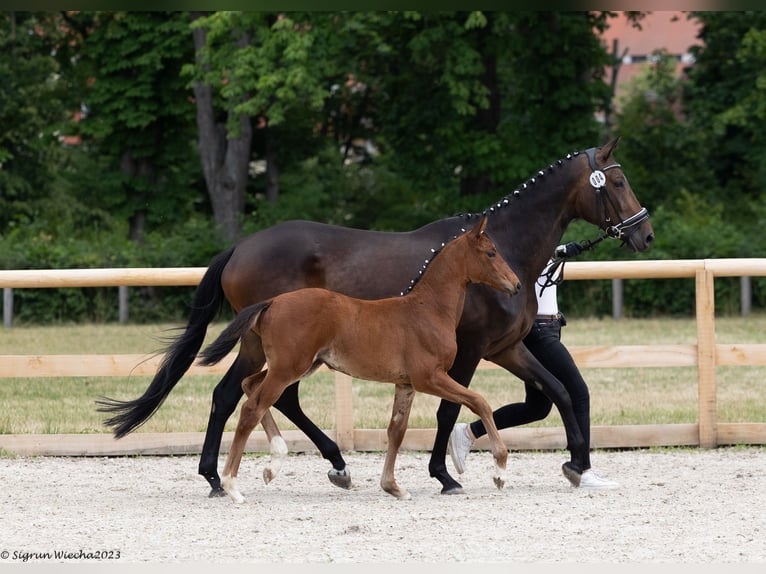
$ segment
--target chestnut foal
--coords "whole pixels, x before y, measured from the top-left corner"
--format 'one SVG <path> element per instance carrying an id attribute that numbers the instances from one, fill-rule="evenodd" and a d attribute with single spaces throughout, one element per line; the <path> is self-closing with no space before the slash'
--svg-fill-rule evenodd
<path id="1" fill-rule="evenodd" d="M 201 355 L 201 365 L 212 365 L 226 356 L 241 338 L 241 354 L 260 338 L 268 368 L 245 378 L 241 385 L 246 395 L 235 434 L 223 471 L 222 486 L 236 503 L 245 501 L 236 484 L 238 470 L 248 437 L 267 411 L 289 385 L 308 376 L 322 364 L 357 378 L 392 383 L 396 386 L 393 410 L 388 429 L 389 444 L 380 483 L 383 490 L 398 498 L 410 498 L 409 492 L 397 484 L 394 475 L 395 460 L 405 433 L 415 390 L 466 406 L 482 419 L 487 429 L 495 462 L 494 482 L 500 490 L 505 486 L 507 451 L 494 424 L 491 407 L 481 395 L 462 386 L 448 375 L 457 351 L 456 330 L 462 314 L 468 283 L 482 283 L 511 295 L 517 294 L 521 286 L 518 278 L 501 256 L 485 232 L 486 216 L 474 228 L 446 244 L 425 269 L 420 278 L 405 296 L 374 300 L 362 300 L 319 288 L 306 288 L 286 293 L 242 309 L 218 337 Z"/>

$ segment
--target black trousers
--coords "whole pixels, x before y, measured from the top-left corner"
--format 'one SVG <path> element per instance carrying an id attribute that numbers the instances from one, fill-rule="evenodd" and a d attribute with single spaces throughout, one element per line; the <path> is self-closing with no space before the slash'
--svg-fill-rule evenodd
<path id="1" fill-rule="evenodd" d="M 535 320 L 531 330 L 524 340 L 524 344 L 541 364 L 562 383 L 570 395 L 575 415 L 586 444 L 590 446 L 590 400 L 588 387 L 568 350 L 561 342 L 561 321 L 555 319 Z M 523 425 L 546 418 L 552 409 L 552 401 L 530 382 L 525 382 L 526 395 L 524 402 L 507 404 L 494 411 L 493 416 L 496 426 L 500 429 Z M 470 424 L 472 432 L 477 438 L 487 433 L 480 419 Z M 589 456 L 585 459 L 583 471 L 591 467 Z"/>

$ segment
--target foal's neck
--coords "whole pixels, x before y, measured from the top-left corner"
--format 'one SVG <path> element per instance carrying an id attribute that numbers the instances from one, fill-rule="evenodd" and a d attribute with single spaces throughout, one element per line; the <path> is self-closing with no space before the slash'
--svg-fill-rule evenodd
<path id="1" fill-rule="evenodd" d="M 462 314 L 469 279 L 462 255 L 455 257 L 453 252 L 460 247 L 448 243 L 428 265 L 420 279 L 406 296 L 409 300 L 424 304 L 436 309 L 443 316 L 453 318 L 456 326 Z"/>

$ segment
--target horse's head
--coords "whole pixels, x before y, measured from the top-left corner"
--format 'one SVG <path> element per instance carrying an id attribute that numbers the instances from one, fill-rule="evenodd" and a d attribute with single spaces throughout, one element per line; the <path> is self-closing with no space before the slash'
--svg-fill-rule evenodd
<path id="1" fill-rule="evenodd" d="M 577 183 L 577 208 L 580 217 L 602 229 L 606 237 L 620 240 L 636 253 L 647 250 L 654 239 L 654 234 L 647 210 L 640 205 L 620 165 L 615 159 L 613 153 L 619 140 L 619 136 L 600 148 L 592 148 L 580 153 L 586 166 Z"/>
<path id="2" fill-rule="evenodd" d="M 521 286 L 519 278 L 499 253 L 494 243 L 485 232 L 487 223 L 487 215 L 483 215 L 481 222 L 466 233 L 467 237 L 465 239 L 470 248 L 467 257 L 468 280 L 473 283 L 482 283 L 506 293 L 510 296 L 514 295 L 520 290 Z"/>

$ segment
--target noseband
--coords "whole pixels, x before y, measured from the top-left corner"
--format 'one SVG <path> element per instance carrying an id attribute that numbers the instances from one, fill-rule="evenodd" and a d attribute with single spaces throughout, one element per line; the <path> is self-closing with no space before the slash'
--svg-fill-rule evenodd
<path id="1" fill-rule="evenodd" d="M 603 207 L 605 224 L 603 229 L 606 237 L 614 239 L 623 239 L 624 236 L 649 218 L 649 214 L 647 209 L 642 207 L 637 213 L 613 225 L 609 213 L 607 202 L 612 205 L 613 212 L 619 216 L 619 211 L 614 200 L 607 190 L 606 185 L 607 180 L 604 172 L 610 169 L 621 167 L 620 163 L 613 163 L 600 168 L 596 165 L 595 158 L 596 148 L 591 148 L 585 151 L 587 156 L 591 170 L 589 181 L 591 185 L 596 191 L 597 197 L 599 197 Z"/>

